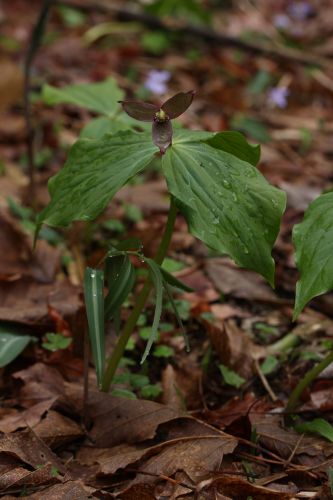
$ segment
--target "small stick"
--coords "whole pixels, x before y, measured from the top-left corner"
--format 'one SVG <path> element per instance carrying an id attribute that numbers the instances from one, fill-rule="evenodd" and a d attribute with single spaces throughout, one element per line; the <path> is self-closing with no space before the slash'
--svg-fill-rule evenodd
<path id="1" fill-rule="evenodd" d="M 269 395 L 273 402 L 277 401 L 278 398 L 270 386 L 267 379 L 263 373 L 262 372 L 259 365 L 258 360 L 254 360 L 254 365 L 257 373 L 262 383 Z"/>

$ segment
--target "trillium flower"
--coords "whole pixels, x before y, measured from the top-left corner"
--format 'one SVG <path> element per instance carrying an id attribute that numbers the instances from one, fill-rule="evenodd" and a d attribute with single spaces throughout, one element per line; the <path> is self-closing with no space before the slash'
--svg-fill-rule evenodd
<path id="1" fill-rule="evenodd" d="M 193 90 L 186 93 L 182 92 L 175 95 L 163 103 L 160 107 L 153 104 L 140 101 L 131 100 L 125 101 L 119 101 L 122 105 L 123 109 L 128 115 L 137 120 L 147 122 L 152 122 L 152 138 L 153 142 L 160 150 L 161 154 L 164 154 L 166 150 L 172 143 L 172 136 L 173 132 L 172 128 L 171 119 L 176 118 L 185 112 L 191 104 L 195 93 Z"/>

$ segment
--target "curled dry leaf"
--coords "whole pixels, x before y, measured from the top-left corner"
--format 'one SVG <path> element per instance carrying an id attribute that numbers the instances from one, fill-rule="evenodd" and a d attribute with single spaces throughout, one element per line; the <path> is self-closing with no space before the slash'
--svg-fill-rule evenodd
<path id="1" fill-rule="evenodd" d="M 243 377 L 247 378 L 253 375 L 253 360 L 264 356 L 266 351 L 263 347 L 255 345 L 247 335 L 239 328 L 234 320 L 230 319 L 223 322 L 200 319 L 205 327 L 213 345 L 222 363 L 236 372 Z"/>

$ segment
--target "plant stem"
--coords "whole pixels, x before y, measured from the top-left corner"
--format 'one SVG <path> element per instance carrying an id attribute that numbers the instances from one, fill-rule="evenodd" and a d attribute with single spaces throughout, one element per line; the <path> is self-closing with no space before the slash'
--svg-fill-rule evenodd
<path id="1" fill-rule="evenodd" d="M 331 351 L 325 358 L 310 370 L 306 373 L 305 377 L 301 380 L 292 392 L 290 396 L 287 404 L 286 411 L 288 413 L 292 412 L 297 406 L 300 398 L 303 392 L 313 381 L 327 366 L 333 362 L 333 351 Z"/>
<path id="2" fill-rule="evenodd" d="M 152 287 L 152 282 L 148 279 L 139 294 L 137 300 L 120 336 L 113 352 L 108 361 L 101 388 L 103 392 L 109 392 L 110 386 L 115 373 L 123 354 L 129 339 L 136 325 L 138 319 L 145 305 Z M 161 265 L 164 259 L 170 243 L 173 231 L 177 213 L 177 208 L 173 197 L 171 197 L 169 212 L 165 230 L 154 260 L 157 264 Z"/>

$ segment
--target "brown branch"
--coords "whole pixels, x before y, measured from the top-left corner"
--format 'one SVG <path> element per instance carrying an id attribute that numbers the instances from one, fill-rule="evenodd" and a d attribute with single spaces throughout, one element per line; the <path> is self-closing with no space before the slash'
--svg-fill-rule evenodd
<path id="1" fill-rule="evenodd" d="M 157 17 L 140 11 L 139 10 L 120 8 L 111 4 L 108 0 L 88 0 L 83 3 L 83 0 L 58 0 L 57 3 L 78 8 L 85 11 L 89 11 L 93 10 L 111 14 L 119 21 L 127 22 L 132 21 L 136 21 L 141 23 L 153 30 L 161 30 L 170 32 L 182 36 L 187 35 L 199 38 L 213 45 L 217 45 L 234 48 L 255 54 L 264 56 L 290 63 L 296 63 L 329 69 L 333 69 L 333 61 L 328 58 L 313 53 L 305 52 L 293 48 L 276 45 L 269 43 L 259 43 L 243 40 L 237 37 L 222 34 L 215 31 L 209 27 L 191 25 L 177 21 L 168 22 Z"/>

